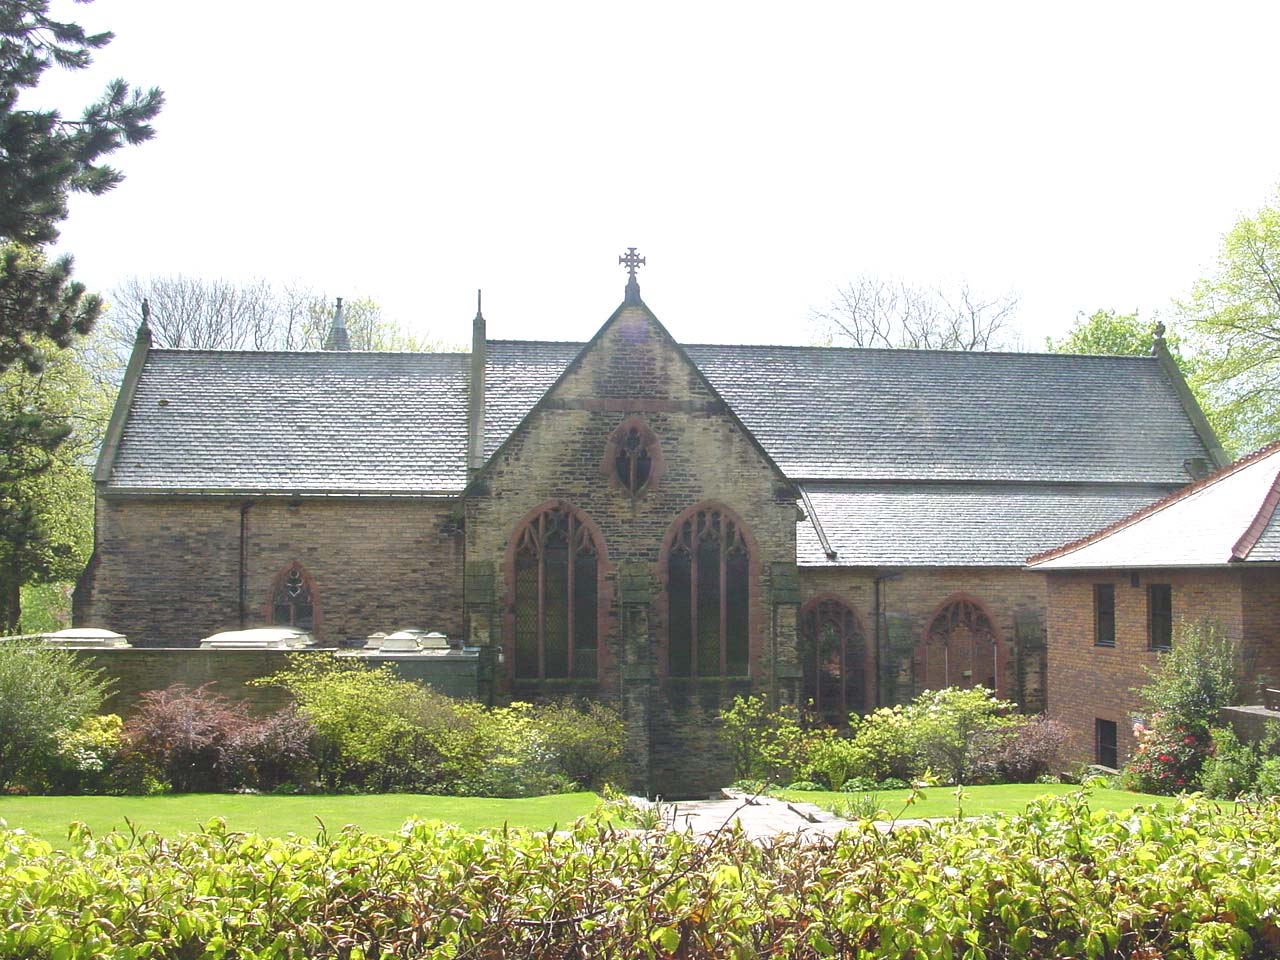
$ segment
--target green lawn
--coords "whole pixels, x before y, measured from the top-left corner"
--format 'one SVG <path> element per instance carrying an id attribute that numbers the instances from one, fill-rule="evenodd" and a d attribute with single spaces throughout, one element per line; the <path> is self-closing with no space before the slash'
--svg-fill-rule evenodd
<path id="1" fill-rule="evenodd" d="M 313 837 L 319 830 L 319 819 L 331 833 L 350 823 L 369 833 L 392 834 L 410 817 L 451 822 L 469 830 L 500 828 L 504 825 L 541 829 L 566 825 L 591 811 L 599 800 L 595 793 L 582 792 L 522 799 L 463 798 L 410 794 L 296 796 L 216 794 L 171 795 L 152 797 L 75 796 L 71 797 L 0 797 L 0 817 L 12 828 L 21 828 L 54 844 L 65 844 L 69 824 L 82 820 L 97 834 L 126 829 L 125 817 L 141 831 L 153 831 L 167 837 L 194 830 L 214 817 L 222 817 L 231 830 L 277 836 L 294 833 Z"/>
<path id="2" fill-rule="evenodd" d="M 1064 795 L 1079 790 L 1078 786 L 1054 784 L 1009 784 L 1001 785 L 965 787 L 962 809 L 964 816 L 1021 812 L 1032 799 L 1047 795 Z M 876 791 L 877 803 L 888 812 L 888 817 L 917 818 L 937 818 L 955 816 L 957 812 L 956 787 L 932 787 L 924 789 L 924 798 L 904 810 L 909 790 Z M 1169 803 L 1171 798 L 1112 789 L 1092 789 L 1089 794 L 1091 807 L 1096 810 L 1125 810 L 1140 804 Z M 832 809 L 838 802 L 858 798 L 860 794 L 823 791 L 783 791 L 776 794 L 788 800 L 811 802 L 825 809 Z"/>

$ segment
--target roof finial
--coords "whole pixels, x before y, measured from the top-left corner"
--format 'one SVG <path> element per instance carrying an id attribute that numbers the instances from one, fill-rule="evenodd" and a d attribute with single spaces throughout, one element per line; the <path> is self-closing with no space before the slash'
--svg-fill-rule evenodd
<path id="1" fill-rule="evenodd" d="M 349 335 L 345 325 L 343 313 L 343 298 L 337 297 L 331 328 L 322 347 L 326 350 L 347 351 L 351 350 Z"/>
<path id="2" fill-rule="evenodd" d="M 636 277 L 637 267 L 646 263 L 646 258 L 636 255 L 636 247 L 628 247 L 628 252 L 624 255 L 619 255 L 618 263 L 626 266 L 629 272 L 629 279 L 625 291 L 624 302 L 630 304 L 641 303 L 639 286 Z"/>
<path id="3" fill-rule="evenodd" d="M 151 330 L 149 324 L 151 313 L 149 299 L 144 298 L 141 309 L 142 319 L 136 333 L 136 340 L 146 340 L 149 345 L 152 338 Z"/>
<path id="4" fill-rule="evenodd" d="M 1154 328 L 1154 332 L 1152 350 L 1152 355 L 1157 355 L 1166 348 L 1165 336 L 1166 328 L 1162 321 L 1157 321 Z"/>

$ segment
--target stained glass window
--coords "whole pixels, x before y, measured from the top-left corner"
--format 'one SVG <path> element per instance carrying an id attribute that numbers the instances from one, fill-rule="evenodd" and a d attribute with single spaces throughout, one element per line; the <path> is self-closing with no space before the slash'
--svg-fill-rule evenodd
<path id="1" fill-rule="evenodd" d="M 646 424 L 633 416 L 622 423 L 610 438 L 606 458 L 606 469 L 611 469 L 619 487 L 632 496 L 639 496 L 656 480 L 661 462 L 661 457 L 656 438 Z"/>
<path id="2" fill-rule="evenodd" d="M 277 626 L 291 626 L 310 631 L 314 629 L 314 604 L 311 587 L 299 564 L 294 563 L 277 577 L 276 586 L 273 592 L 271 623 Z"/>
<path id="3" fill-rule="evenodd" d="M 669 675 L 679 677 L 747 676 L 749 669 L 749 550 L 737 522 L 721 510 L 709 508 L 698 510 L 678 523 L 667 548 L 667 588 L 668 622 L 667 664 Z"/>
<path id="4" fill-rule="evenodd" d="M 598 621 L 598 547 L 580 514 L 565 503 L 545 509 L 523 525 L 517 534 L 513 583 L 514 673 L 517 678 L 536 679 L 579 677 L 594 679 L 597 673 Z"/>
<path id="5" fill-rule="evenodd" d="M 848 723 L 850 713 L 865 714 L 871 707 L 867 693 L 867 647 L 865 635 L 856 613 L 850 606 L 835 598 L 824 598 L 807 605 L 801 617 L 802 652 L 805 690 L 804 695 L 818 717 L 828 723 L 838 725 Z"/>

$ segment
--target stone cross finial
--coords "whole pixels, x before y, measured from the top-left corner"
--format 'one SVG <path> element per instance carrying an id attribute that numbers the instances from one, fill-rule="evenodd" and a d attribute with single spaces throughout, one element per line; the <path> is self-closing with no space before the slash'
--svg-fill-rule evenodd
<path id="1" fill-rule="evenodd" d="M 624 302 L 631 304 L 640 303 L 640 293 L 635 270 L 646 263 L 646 258 L 636 254 L 636 248 L 629 247 L 627 253 L 618 257 L 619 264 L 627 266 L 629 278 L 625 291 Z"/>
<path id="2" fill-rule="evenodd" d="M 620 255 L 618 259 L 619 264 L 624 265 L 628 268 L 630 281 L 634 281 L 636 277 L 636 271 L 639 266 L 646 264 L 646 258 L 636 255 L 636 247 L 629 247 L 628 252 L 624 255 Z"/>
<path id="3" fill-rule="evenodd" d="M 1157 354 L 1161 350 L 1165 348 L 1165 341 L 1164 336 L 1166 328 L 1163 322 L 1157 321 L 1154 328 L 1153 337 L 1152 353 Z"/>

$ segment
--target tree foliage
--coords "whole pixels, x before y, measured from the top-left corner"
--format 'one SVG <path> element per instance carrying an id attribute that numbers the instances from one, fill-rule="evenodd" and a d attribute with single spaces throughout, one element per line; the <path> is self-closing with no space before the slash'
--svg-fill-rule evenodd
<path id="1" fill-rule="evenodd" d="M 1156 322 L 1142 320 L 1138 312 L 1124 313 L 1109 309 L 1099 309 L 1089 315 L 1080 312 L 1067 334 L 1060 339 L 1046 338 L 1046 350 L 1057 353 L 1125 356 L 1147 356 L 1153 352 Z M 1183 344 L 1178 332 L 1167 328 L 1164 334 L 1166 348 L 1185 374 L 1189 370 L 1188 361 L 1183 355 Z"/>
<path id="2" fill-rule="evenodd" d="M 125 279 L 112 293 L 111 306 L 105 325 L 108 339 L 121 356 L 131 348 L 144 302 L 148 302 L 153 345 L 166 348 L 249 350 L 292 350 L 321 349 L 332 324 L 334 304 L 329 297 L 308 288 L 289 285 L 279 287 L 261 277 L 242 284 L 228 280 L 175 276 Z M 344 319 L 352 350 L 381 351 L 421 351 L 439 349 L 441 344 L 412 335 L 383 316 L 378 303 L 365 297 L 344 301 Z"/>
<path id="3" fill-rule="evenodd" d="M 72 412 L 79 398 L 49 388 L 46 367 L 61 365 L 61 353 L 89 331 L 103 309 L 102 301 L 71 279 L 72 258 L 47 259 L 39 247 L 56 239 L 70 193 L 102 194 L 120 183 L 122 174 L 103 160 L 122 146 L 144 142 L 154 134 L 150 123 L 163 105 L 160 90 L 131 89 L 122 79 L 111 80 L 102 96 L 85 108 L 78 119 L 65 119 L 58 110 L 29 110 L 18 106 L 22 93 L 35 87 L 49 67 L 79 70 L 89 66 L 94 52 L 111 42 L 111 33 L 88 34 L 80 25 L 50 18 L 48 0 L 5 0 L 0 6 L 0 375 L 0 549 L 0 614 L 11 629 L 18 620 L 20 586 L 29 580 L 74 572 L 59 563 L 76 559 L 68 510 L 83 500 L 75 472 L 55 469 L 75 459 L 67 444 L 75 425 Z"/>
<path id="4" fill-rule="evenodd" d="M 101 310 L 101 302 L 70 280 L 71 258 L 63 257 L 46 264 L 35 250 L 58 237 L 58 224 L 66 217 L 69 193 L 101 194 L 121 183 L 122 174 L 102 160 L 122 146 L 144 142 L 155 134 L 150 124 L 164 103 L 160 90 L 131 89 L 122 79 L 111 80 L 102 96 L 85 108 L 78 120 L 65 119 L 59 111 L 19 109 L 21 92 L 36 86 L 48 68 L 83 69 L 90 64 L 93 51 L 108 45 L 112 33 L 89 34 L 77 24 L 55 20 L 48 15 L 49 0 L 7 0 L 0 9 L 0 241 L 5 244 L 0 260 L 0 371 L 19 360 L 32 370 L 41 364 L 40 342 L 62 348 L 89 330 Z"/>
<path id="5" fill-rule="evenodd" d="M 1011 293 L 996 297 L 982 296 L 963 283 L 953 290 L 919 287 L 898 279 L 888 280 L 864 274 L 839 287 L 827 307 L 811 310 L 811 319 L 831 342 L 862 347 L 960 350 L 994 350 L 1010 348 L 1016 338 L 1013 326 L 1019 299 Z"/>
<path id="6" fill-rule="evenodd" d="M 1205 400 L 1206 412 L 1228 448 L 1241 453 L 1280 436 L 1280 195 L 1274 205 L 1262 207 L 1255 216 L 1241 218 L 1224 237 L 1214 270 L 1195 284 L 1188 299 L 1176 304 L 1180 315 L 1188 324 L 1199 361 L 1195 381 Z"/>

